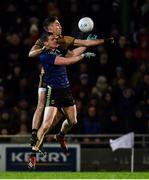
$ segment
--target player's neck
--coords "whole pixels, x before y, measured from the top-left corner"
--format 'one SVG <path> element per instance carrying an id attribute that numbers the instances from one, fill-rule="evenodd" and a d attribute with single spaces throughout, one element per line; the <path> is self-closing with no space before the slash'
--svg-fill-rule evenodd
<path id="1" fill-rule="evenodd" d="M 60 45 L 56 45 L 58 46 L 54 48 L 50 48 L 51 51 L 55 51 L 58 47 Z"/>
<path id="2" fill-rule="evenodd" d="M 62 35 L 60 33 L 59 35 L 55 34 L 55 38 L 58 39 L 62 37 Z"/>

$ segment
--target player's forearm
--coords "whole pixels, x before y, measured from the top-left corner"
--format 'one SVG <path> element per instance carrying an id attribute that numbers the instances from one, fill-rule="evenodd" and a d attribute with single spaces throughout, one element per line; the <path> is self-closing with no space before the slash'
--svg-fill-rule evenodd
<path id="1" fill-rule="evenodd" d="M 79 56 L 67 58 L 61 57 L 56 57 L 55 61 L 55 65 L 70 65 L 78 62 L 78 61 L 82 60 L 84 56 L 83 55 L 79 55 Z"/>
<path id="2" fill-rule="evenodd" d="M 72 50 L 73 56 L 77 56 L 82 54 L 87 48 L 88 47 L 80 47 L 76 48 Z"/>
<path id="3" fill-rule="evenodd" d="M 90 42 L 87 42 L 87 46 L 91 46 L 102 45 L 104 44 L 104 39 L 99 39 L 95 40 L 86 40 Z"/>
<path id="4" fill-rule="evenodd" d="M 80 40 L 76 39 L 74 42 L 74 45 L 79 46 L 83 46 L 87 47 L 91 46 L 102 45 L 104 44 L 104 39 L 88 40 Z"/>
<path id="5" fill-rule="evenodd" d="M 39 49 L 33 50 L 30 51 L 28 56 L 31 57 L 37 57 L 42 51 L 42 49 L 40 47 Z"/>
<path id="6" fill-rule="evenodd" d="M 76 63 L 84 58 L 84 56 L 83 55 L 79 55 L 74 57 L 73 57 L 68 60 L 66 65 L 70 65 Z"/>

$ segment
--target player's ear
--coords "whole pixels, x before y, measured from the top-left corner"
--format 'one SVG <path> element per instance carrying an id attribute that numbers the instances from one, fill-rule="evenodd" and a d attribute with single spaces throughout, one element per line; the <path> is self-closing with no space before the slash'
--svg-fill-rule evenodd
<path id="1" fill-rule="evenodd" d="M 48 41 L 45 41 L 44 44 L 46 46 L 48 46 Z"/>

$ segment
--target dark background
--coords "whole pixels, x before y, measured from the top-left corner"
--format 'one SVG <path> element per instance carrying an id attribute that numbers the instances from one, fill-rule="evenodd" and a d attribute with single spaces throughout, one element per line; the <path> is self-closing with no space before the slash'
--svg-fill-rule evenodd
<path id="1" fill-rule="evenodd" d="M 62 25 L 64 35 L 71 35 L 77 38 L 85 38 L 89 35 L 79 32 L 77 25 L 80 18 L 86 16 L 91 17 L 95 23 L 95 27 L 92 34 L 97 34 L 99 38 L 115 37 L 116 43 L 113 45 L 94 47 L 88 49 L 88 51 L 92 51 L 97 54 L 96 58 L 84 61 L 75 65 L 68 67 L 69 77 L 73 94 L 76 101 L 78 112 L 78 124 L 70 133 L 85 134 L 109 134 L 126 133 L 132 131 L 142 134 L 147 134 L 149 131 L 149 26 L 148 22 L 149 16 L 149 0 L 84 0 L 61 0 L 57 1 L 43 0 L 23 0 L 19 1 L 8 0 L 4 1 L 0 1 L 0 134 L 28 134 L 31 130 L 32 117 L 36 107 L 40 66 L 38 58 L 32 59 L 28 58 L 28 53 L 32 46 L 39 37 L 43 31 L 42 24 L 43 20 L 49 15 L 57 15 Z M 54 132 L 59 131 L 59 128 L 55 128 Z"/>

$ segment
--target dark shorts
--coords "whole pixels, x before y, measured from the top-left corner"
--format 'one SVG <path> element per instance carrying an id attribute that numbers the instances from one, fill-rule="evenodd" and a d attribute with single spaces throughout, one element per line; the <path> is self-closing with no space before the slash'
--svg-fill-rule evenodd
<path id="1" fill-rule="evenodd" d="M 67 88 L 56 88 L 52 89 L 52 88 L 48 86 L 47 89 L 47 93 L 46 106 L 54 106 L 59 108 L 64 107 L 66 107 L 73 106 L 75 103 L 74 99 L 73 99 L 71 91 L 69 87 Z"/>

